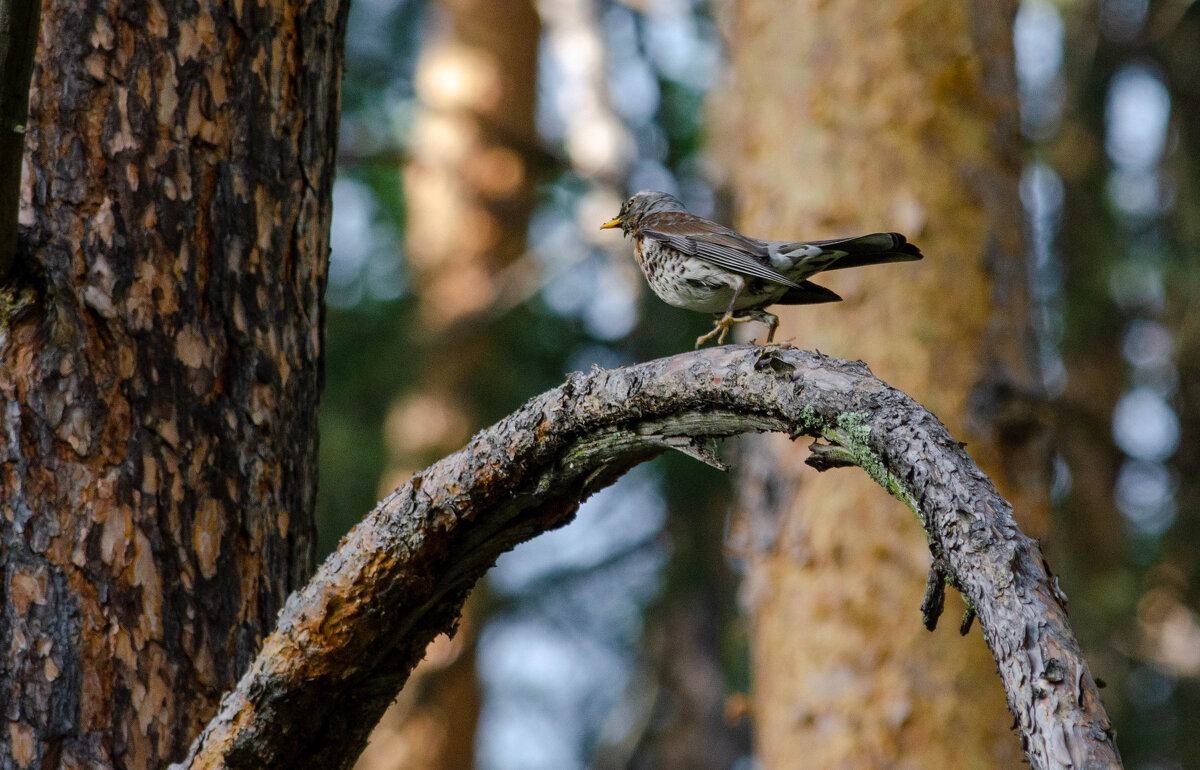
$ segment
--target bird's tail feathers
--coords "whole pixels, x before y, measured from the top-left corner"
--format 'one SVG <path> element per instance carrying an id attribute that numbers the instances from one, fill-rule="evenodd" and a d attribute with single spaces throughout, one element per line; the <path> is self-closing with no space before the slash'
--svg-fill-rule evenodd
<path id="1" fill-rule="evenodd" d="M 806 242 L 807 244 L 821 247 L 825 252 L 843 252 L 842 256 L 833 261 L 825 270 L 834 270 L 878 264 L 919 260 L 924 257 L 917 246 L 908 242 L 904 236 L 898 233 L 875 233 L 871 234 L 850 238 Z"/>
<path id="2" fill-rule="evenodd" d="M 793 305 L 826 303 L 841 301 L 842 297 L 833 291 L 806 280 L 800 282 L 799 287 L 791 289 L 773 304 L 786 304 Z"/>

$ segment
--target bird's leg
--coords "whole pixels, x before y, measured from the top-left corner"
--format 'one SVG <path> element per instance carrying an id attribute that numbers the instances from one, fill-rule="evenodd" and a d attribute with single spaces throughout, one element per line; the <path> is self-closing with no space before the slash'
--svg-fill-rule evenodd
<path id="1" fill-rule="evenodd" d="M 766 344 L 771 344 L 775 333 L 780 323 L 778 316 L 774 314 L 764 311 L 760 311 L 763 317 L 758 320 L 764 320 L 768 327 L 768 332 L 766 340 Z"/>
<path id="2" fill-rule="evenodd" d="M 777 343 L 773 342 L 774 335 L 779 325 L 779 317 L 764 310 L 749 311 L 748 315 L 753 314 L 754 319 L 768 325 L 768 332 L 765 342 L 758 349 L 756 358 L 754 362 L 754 368 L 758 370 L 764 360 L 770 360 L 776 350 L 795 349 L 789 340 Z"/>
<path id="3" fill-rule="evenodd" d="M 792 347 L 789 342 L 774 343 L 773 339 L 780 322 L 778 316 L 765 310 L 759 309 L 750 309 L 742 312 L 732 323 L 739 323 L 752 320 L 765 324 L 769 329 L 763 346 L 786 348 Z M 759 344 L 752 341 L 752 344 Z"/>
<path id="4" fill-rule="evenodd" d="M 785 340 L 776 344 L 773 339 L 780 322 L 778 316 L 768 312 L 762 311 L 762 317 L 757 319 L 768 325 L 768 334 L 765 342 L 762 347 L 767 348 L 792 349 L 794 348 L 790 340 Z"/>
<path id="5" fill-rule="evenodd" d="M 753 320 L 751 316 L 734 317 L 733 313 L 737 301 L 745 285 L 745 280 L 738 277 L 731 300 L 725 313 L 715 321 L 714 327 L 711 331 L 697 339 L 695 349 L 699 348 L 706 342 L 716 336 L 718 345 L 722 344 L 729 330 L 733 325 Z"/>

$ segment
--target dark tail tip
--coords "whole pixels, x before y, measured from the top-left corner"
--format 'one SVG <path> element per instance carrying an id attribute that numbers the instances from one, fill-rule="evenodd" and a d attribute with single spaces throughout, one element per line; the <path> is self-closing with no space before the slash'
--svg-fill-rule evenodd
<path id="1" fill-rule="evenodd" d="M 901 255 L 906 255 L 911 259 L 921 259 L 923 255 L 915 244 L 908 242 L 905 236 L 899 233 L 889 232 L 887 233 L 877 233 L 849 240 L 840 246 L 851 255 L 888 254 Z"/>
<path id="2" fill-rule="evenodd" d="M 901 233 L 875 233 L 821 245 L 825 248 L 841 251 L 846 254 L 834 262 L 825 270 L 834 270 L 888 263 L 922 260 L 923 255 L 916 245 L 909 242 Z"/>
<path id="3" fill-rule="evenodd" d="M 789 290 L 776 304 L 815 304 L 842 301 L 842 297 L 831 290 L 806 280 L 800 282 L 799 288 Z"/>
<path id="4" fill-rule="evenodd" d="M 922 259 L 924 255 L 915 244 L 908 242 L 906 238 L 902 234 L 896 233 L 887 233 L 894 238 L 895 245 L 888 251 L 895 253 L 908 255 L 914 260 Z"/>

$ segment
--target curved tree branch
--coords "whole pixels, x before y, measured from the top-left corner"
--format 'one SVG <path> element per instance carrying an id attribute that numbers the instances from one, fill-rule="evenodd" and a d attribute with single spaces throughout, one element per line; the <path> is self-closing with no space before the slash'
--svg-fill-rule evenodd
<path id="1" fill-rule="evenodd" d="M 912 399 L 876 379 L 865 366 L 798 350 L 727 346 L 617 369 L 575 375 L 474 437 L 465 448 L 423 471 L 387 498 L 347 536 L 307 586 L 291 596 L 258 657 L 178 767 L 349 767 L 364 744 L 368 733 L 436 635 L 452 630 L 466 593 L 500 554 L 525 540 L 570 521 L 580 501 L 648 458 L 671 448 L 719 465 L 705 441 L 759 430 L 818 437 L 817 466 L 857 465 L 916 512 L 929 538 L 933 562 L 923 614 L 928 625 L 937 620 L 943 581 L 958 587 L 977 616 L 999 671 L 1027 755 L 1034 768 L 1120 767 L 1119 758 L 1097 689 L 1067 621 L 1063 599 L 1036 543 L 1016 528 L 1010 506 L 936 418 Z"/>

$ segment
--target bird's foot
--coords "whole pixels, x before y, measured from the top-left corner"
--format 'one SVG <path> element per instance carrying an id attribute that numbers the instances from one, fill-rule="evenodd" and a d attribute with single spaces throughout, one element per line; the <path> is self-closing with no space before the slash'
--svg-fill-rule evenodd
<path id="1" fill-rule="evenodd" d="M 716 337 L 717 345 L 722 344 L 729 331 L 734 325 L 754 320 L 754 317 L 742 316 L 735 317 L 732 313 L 727 312 L 715 321 L 713 329 L 709 332 L 696 339 L 695 349 L 699 349 L 704 343 Z"/>

